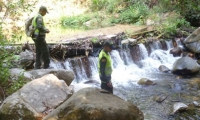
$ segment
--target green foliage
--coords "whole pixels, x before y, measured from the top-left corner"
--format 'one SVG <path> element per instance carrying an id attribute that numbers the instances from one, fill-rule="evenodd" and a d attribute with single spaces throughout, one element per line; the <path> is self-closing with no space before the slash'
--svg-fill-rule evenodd
<path id="1" fill-rule="evenodd" d="M 113 23 L 119 23 L 126 24 L 124 23 L 133 24 L 139 22 L 143 22 L 146 18 L 148 15 L 149 8 L 148 7 L 146 4 L 138 2 L 139 3 L 137 3 L 133 5 L 121 12 L 119 18 L 115 19 L 112 20 Z"/>
<path id="2" fill-rule="evenodd" d="M 86 15 L 82 15 L 74 16 L 65 17 L 65 16 L 61 18 L 61 26 L 65 28 L 70 28 L 68 27 L 73 28 L 79 28 L 81 25 L 83 28 L 87 26 L 84 25 L 84 23 L 92 19 L 92 16 L 87 14 Z"/>
<path id="3" fill-rule="evenodd" d="M 2 33 L 2 28 L 0 25 L 0 48 L 1 46 L 0 51 L 0 85 L 5 84 L 5 83 L 9 78 L 10 74 L 9 72 L 9 68 L 8 66 L 12 65 L 9 63 L 9 61 L 6 63 L 4 63 L 5 59 L 6 61 L 8 57 L 13 55 L 11 54 L 4 48 L 7 44 L 8 46 L 8 41 L 7 41 Z M 6 66 L 7 65 L 7 68 Z"/>
<path id="4" fill-rule="evenodd" d="M 95 29 L 101 27 L 105 27 L 110 26 L 112 25 L 110 21 L 110 18 L 106 15 L 107 14 L 102 12 L 102 14 L 100 14 L 95 12 L 93 13 L 89 13 L 83 14 L 76 16 L 71 16 L 67 17 L 65 16 L 61 17 L 61 26 L 64 28 L 81 29 L 85 30 L 88 29 Z"/>
<path id="5" fill-rule="evenodd" d="M 11 19 L 14 21 L 17 19 L 19 19 L 19 16 L 24 12 L 32 10 L 30 9 L 29 9 L 31 5 L 26 1 L 24 0 L 5 0 L 7 1 L 2 1 L 0 2 L 0 6 L 2 9 L 1 13 L 3 14 L 3 18 L 0 19 L 1 23 L 0 21 L 0 86 L 7 90 L 9 88 L 10 93 L 17 90 L 19 88 L 24 84 L 22 77 L 19 77 L 19 81 L 12 83 L 10 83 L 10 71 L 9 69 L 12 65 L 11 61 L 13 60 L 14 53 L 12 53 L 7 49 L 6 48 L 12 44 L 22 39 L 22 37 L 12 31 L 8 31 L 12 33 L 11 39 L 8 40 L 6 36 L 6 35 L 3 34 L 5 29 L 2 28 L 2 25 L 7 25 L 4 20 L 7 18 Z M 19 31 L 16 32 L 19 33 Z M 34 2 L 33 4 L 35 4 Z M 10 86 L 12 87 L 9 87 Z"/>
<path id="6" fill-rule="evenodd" d="M 158 6 L 157 4 L 158 8 L 162 9 L 162 12 L 166 12 L 175 11 L 178 13 L 179 13 L 188 20 L 191 21 L 195 20 L 199 20 L 200 18 L 200 6 L 199 8 L 200 1 L 198 0 L 192 0 L 194 1 L 186 0 L 161 0 L 163 1 L 159 1 L 159 5 Z"/>
<path id="7" fill-rule="evenodd" d="M 91 0 L 90 10 L 91 9 L 93 11 L 97 11 L 104 10 L 110 13 L 117 12 L 122 6 L 119 4 L 122 3 L 123 0 Z"/>
<path id="8" fill-rule="evenodd" d="M 170 17 L 172 18 L 167 18 L 158 28 L 158 32 L 159 30 L 161 34 L 162 33 L 164 36 L 168 37 L 177 33 L 178 32 L 177 30 L 182 27 L 184 27 L 182 26 L 188 27 L 190 26 L 189 22 L 187 22 L 184 18 L 176 17 Z"/>
<path id="9" fill-rule="evenodd" d="M 6 90 L 7 97 L 9 95 L 10 95 L 18 90 L 24 86 L 27 82 L 25 79 L 23 74 L 21 74 L 18 78 L 17 80 L 11 82 Z"/>
<path id="10" fill-rule="evenodd" d="M 200 1 L 198 0 L 191 1 L 185 0 L 177 0 L 179 1 L 176 6 L 177 6 L 179 12 L 188 19 L 193 20 L 195 20 L 200 19 L 200 14 L 199 16 L 200 10 L 200 5 L 199 7 Z"/>
<path id="11" fill-rule="evenodd" d="M 97 43 L 98 39 L 97 38 L 93 38 L 91 39 L 92 43 L 95 43 L 93 44 Z"/>
<path id="12" fill-rule="evenodd" d="M 93 10 L 97 11 L 101 10 L 105 8 L 106 5 L 107 7 L 108 1 L 109 0 L 91 0 L 91 4 L 90 8 Z"/>

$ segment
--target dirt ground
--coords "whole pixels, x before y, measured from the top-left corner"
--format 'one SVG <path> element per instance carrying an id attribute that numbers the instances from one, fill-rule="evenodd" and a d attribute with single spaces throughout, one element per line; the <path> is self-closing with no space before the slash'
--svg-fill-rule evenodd
<path id="1" fill-rule="evenodd" d="M 92 36 L 105 35 L 111 35 L 123 32 L 133 33 L 136 32 L 142 32 L 145 28 L 146 30 L 147 26 L 143 26 L 127 25 L 117 25 L 113 26 L 104 28 L 101 28 L 93 30 L 79 31 L 71 32 L 67 32 L 67 31 L 63 33 L 58 35 L 59 34 L 51 35 L 52 36 L 48 35 L 47 34 L 47 39 L 46 37 L 47 42 L 51 43 L 64 41 L 74 38 L 80 38 L 88 36 Z"/>

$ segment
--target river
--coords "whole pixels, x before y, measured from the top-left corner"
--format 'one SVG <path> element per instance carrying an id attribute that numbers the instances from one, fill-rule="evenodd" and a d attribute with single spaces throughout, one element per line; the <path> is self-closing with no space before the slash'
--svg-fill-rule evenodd
<path id="1" fill-rule="evenodd" d="M 189 105 L 195 100 L 200 102 L 200 91 L 190 89 L 189 86 L 190 77 L 186 78 L 169 73 L 164 73 L 160 72 L 158 68 L 160 65 L 164 65 L 171 69 L 174 62 L 180 57 L 175 57 L 171 54 L 169 54 L 169 50 L 173 47 L 172 41 L 165 41 L 166 48 L 164 49 L 160 41 L 155 41 L 148 45 L 148 49 L 144 44 L 138 44 L 138 51 L 134 51 L 128 47 L 120 47 L 124 49 L 114 50 L 110 53 L 113 61 L 113 66 L 114 70 L 112 76 L 112 80 L 114 88 L 114 94 L 120 97 L 125 100 L 130 102 L 136 105 L 144 114 L 145 120 L 200 120 L 199 112 L 197 108 L 189 112 L 185 112 L 176 114 L 175 115 L 171 114 L 173 109 L 173 104 L 178 101 Z M 56 69 L 60 69 L 60 68 L 74 71 L 75 75 L 75 79 L 72 84 L 75 88 L 75 91 L 85 87 L 100 87 L 100 82 L 97 69 L 98 58 L 90 56 L 88 57 L 83 57 L 69 58 L 62 62 L 51 61 L 51 66 Z M 147 78 L 153 81 L 158 84 L 151 86 L 141 86 L 136 83 L 142 78 Z M 154 98 L 160 95 L 164 95 L 168 97 L 161 103 L 157 103 Z M 175 41 L 181 46 L 180 38 Z"/>

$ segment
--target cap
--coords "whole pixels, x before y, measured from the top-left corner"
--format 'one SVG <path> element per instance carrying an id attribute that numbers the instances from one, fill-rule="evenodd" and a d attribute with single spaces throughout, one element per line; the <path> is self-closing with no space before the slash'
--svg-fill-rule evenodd
<path id="1" fill-rule="evenodd" d="M 104 44 L 104 46 L 107 46 L 111 48 L 112 49 L 114 49 L 113 43 L 110 41 L 105 41 Z"/>
<path id="2" fill-rule="evenodd" d="M 44 10 L 48 13 L 49 13 L 46 7 L 45 6 L 41 6 L 39 10 Z"/>

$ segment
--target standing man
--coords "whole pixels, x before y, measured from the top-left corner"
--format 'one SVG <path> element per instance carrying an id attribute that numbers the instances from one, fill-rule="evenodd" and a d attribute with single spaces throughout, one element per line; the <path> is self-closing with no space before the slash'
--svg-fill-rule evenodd
<path id="1" fill-rule="evenodd" d="M 113 94 L 113 86 L 111 81 L 112 67 L 112 62 L 111 57 L 109 53 L 110 52 L 112 51 L 113 47 L 112 43 L 108 41 L 107 40 L 104 44 L 104 46 L 99 55 L 98 64 L 98 68 L 99 74 L 101 81 L 101 88 L 108 91 Z"/>
<path id="2" fill-rule="evenodd" d="M 32 38 L 35 44 L 36 50 L 36 60 L 35 69 L 40 69 L 41 67 L 41 57 L 44 63 L 44 69 L 48 69 L 49 68 L 50 60 L 49 50 L 45 39 L 46 35 L 46 33 L 47 33 L 51 32 L 49 30 L 45 28 L 45 25 L 43 20 L 43 16 L 45 16 L 48 12 L 46 7 L 45 6 L 41 6 L 39 10 L 39 11 L 38 15 L 35 16 L 32 22 L 32 24 L 35 29 L 34 34 L 33 32 Z"/>

